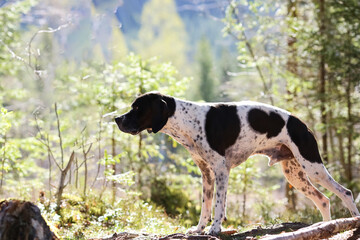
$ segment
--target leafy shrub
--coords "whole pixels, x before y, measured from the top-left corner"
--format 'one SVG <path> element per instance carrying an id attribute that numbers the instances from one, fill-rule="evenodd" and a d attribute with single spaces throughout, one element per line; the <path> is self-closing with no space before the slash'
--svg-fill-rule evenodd
<path id="1" fill-rule="evenodd" d="M 151 202 L 155 203 L 156 205 L 164 208 L 167 215 L 171 217 L 177 217 L 181 216 L 182 222 L 183 220 L 183 225 L 194 225 L 197 223 L 200 212 L 200 205 L 195 203 L 189 198 L 188 193 L 184 191 L 181 184 L 168 185 L 166 178 L 157 178 L 152 181 L 151 188 Z"/>
<path id="2" fill-rule="evenodd" d="M 166 179 L 153 179 L 151 186 L 151 201 L 157 205 L 163 207 L 168 215 L 172 217 L 184 213 L 187 209 L 187 204 L 189 201 L 189 197 L 185 192 L 180 189 L 180 186 L 170 186 L 166 184 Z"/>

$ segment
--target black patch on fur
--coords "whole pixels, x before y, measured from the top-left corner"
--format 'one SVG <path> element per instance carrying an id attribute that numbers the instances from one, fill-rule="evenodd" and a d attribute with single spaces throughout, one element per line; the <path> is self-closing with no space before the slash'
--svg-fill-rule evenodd
<path id="1" fill-rule="evenodd" d="M 287 126 L 288 133 L 291 139 L 296 145 L 298 147 L 299 151 L 303 158 L 304 158 L 310 162 L 315 163 L 322 163 L 322 162 L 318 148 L 317 142 L 314 136 L 304 123 L 297 118 L 293 116 L 289 116 L 288 122 L 286 128 Z"/>
<path id="2" fill-rule="evenodd" d="M 251 127 L 256 131 L 262 134 L 266 134 L 267 138 L 271 138 L 277 136 L 281 131 L 285 124 L 285 122 L 280 115 L 274 112 L 270 112 L 270 115 L 265 112 L 259 109 L 253 108 L 255 109 L 251 109 L 248 113 L 248 121 Z"/>
<path id="3" fill-rule="evenodd" d="M 234 144 L 240 132 L 240 120 L 237 114 L 237 110 L 236 106 L 230 105 L 219 104 L 211 107 L 206 116 L 205 127 L 206 137 L 209 144 L 211 148 L 221 155 L 225 157 L 225 150 L 229 147 Z"/>

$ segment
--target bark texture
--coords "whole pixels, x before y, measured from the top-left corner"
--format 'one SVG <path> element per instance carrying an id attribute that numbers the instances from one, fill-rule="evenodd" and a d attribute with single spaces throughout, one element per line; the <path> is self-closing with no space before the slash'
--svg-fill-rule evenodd
<path id="1" fill-rule="evenodd" d="M 37 206 L 30 202 L 15 200 L 5 200 L 0 203 L 0 240 L 54 240 L 58 239 L 54 233 L 50 229 L 46 222 L 42 217 L 39 209 Z"/>
<path id="2" fill-rule="evenodd" d="M 260 239 L 267 240 L 304 240 L 321 239 L 328 238 L 342 232 L 358 228 L 360 227 L 360 217 L 354 217 L 352 218 L 347 218 L 334 220 L 326 222 L 320 222 L 312 225 L 308 227 L 303 228 L 294 232 L 281 234 L 272 236 L 267 236 Z"/>

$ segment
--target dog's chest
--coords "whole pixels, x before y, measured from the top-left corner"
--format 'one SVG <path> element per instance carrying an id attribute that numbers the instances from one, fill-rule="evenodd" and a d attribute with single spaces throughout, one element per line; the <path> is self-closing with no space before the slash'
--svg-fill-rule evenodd
<path id="1" fill-rule="evenodd" d="M 201 155 L 203 157 L 204 154 L 208 152 L 209 145 L 208 147 L 205 131 L 205 120 L 208 106 L 195 106 L 186 102 L 178 104 L 176 113 L 168 122 L 167 126 L 161 131 L 171 136 L 193 154 Z"/>

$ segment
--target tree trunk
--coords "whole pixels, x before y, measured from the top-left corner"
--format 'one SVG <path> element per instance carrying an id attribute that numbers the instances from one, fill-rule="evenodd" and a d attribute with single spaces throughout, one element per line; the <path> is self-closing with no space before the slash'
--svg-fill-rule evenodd
<path id="1" fill-rule="evenodd" d="M 84 184 L 83 194 L 86 199 L 87 184 L 88 174 L 88 167 L 87 163 L 88 157 L 87 157 L 89 152 L 90 152 L 92 146 L 92 142 L 89 146 L 88 150 L 86 152 L 85 150 L 84 141 L 82 141 L 82 147 L 84 162 L 85 173 L 83 174 L 85 175 Z"/>
<path id="2" fill-rule="evenodd" d="M 347 111 L 348 123 L 348 127 L 347 132 L 348 130 L 347 139 L 348 137 L 347 150 L 347 163 L 346 174 L 348 178 L 348 181 L 351 182 L 353 178 L 352 175 L 352 153 L 353 133 L 353 129 L 354 127 L 352 115 L 352 109 L 351 94 L 351 90 L 352 86 L 350 77 L 349 79 L 348 77 L 348 84 L 346 90 Z"/>
<path id="3" fill-rule="evenodd" d="M 115 132 L 115 128 L 113 125 L 112 134 L 111 142 L 112 150 L 112 157 L 114 158 L 116 154 L 116 149 Z M 112 203 L 116 202 L 115 201 L 116 195 L 116 182 L 114 181 L 112 181 Z M 112 165 L 113 175 L 116 175 L 116 163 L 115 161 Z"/>
<path id="4" fill-rule="evenodd" d="M 328 148 L 327 144 L 328 140 L 327 133 L 327 121 L 326 98 L 326 80 L 325 57 L 325 29 L 326 31 L 325 22 L 325 0 L 319 0 L 319 14 L 320 36 L 322 49 L 320 53 L 319 75 L 320 81 L 320 90 L 319 88 L 320 102 L 321 122 L 323 127 L 322 138 L 322 153 L 323 159 L 326 163 L 328 160 Z"/>
<path id="5" fill-rule="evenodd" d="M 1 173 L 0 188 L 0 192 L 2 192 L 3 188 L 3 182 L 5 174 L 5 169 L 6 153 L 6 145 L 7 139 L 5 134 L 4 139 L 3 150 L 3 154 L 1 164 Z"/>
<path id="6" fill-rule="evenodd" d="M 58 238 L 50 229 L 46 222 L 41 215 L 39 208 L 37 206 L 30 202 L 15 200 L 11 200 L 9 201 L 5 200 L 0 203 L 0 240 L 54 240 Z"/>
<path id="7" fill-rule="evenodd" d="M 102 135 L 101 136 L 102 129 L 102 112 L 101 110 L 99 121 L 99 125 L 98 140 L 97 138 L 98 142 L 98 159 L 100 160 L 101 158 L 101 147 Z M 96 182 L 99 175 L 101 166 L 100 162 L 99 160 L 97 163 L 97 168 L 96 175 L 91 186 L 91 188 L 95 185 L 95 181 Z"/>
<path id="8" fill-rule="evenodd" d="M 246 211 L 247 195 L 247 191 L 246 184 L 244 184 L 243 193 L 242 209 L 242 220 L 244 220 L 246 216 Z"/>
<path id="9" fill-rule="evenodd" d="M 51 178 L 52 173 L 51 154 L 49 149 L 47 149 L 48 156 L 49 170 L 49 178 L 48 180 L 49 190 L 50 200 L 52 197 L 52 193 L 51 186 L 52 176 Z M 49 137 L 47 134 L 47 138 L 46 140 L 48 145 L 50 145 L 49 142 Z"/>
<path id="10" fill-rule="evenodd" d="M 62 197 L 63 191 L 65 189 L 66 185 L 65 186 L 65 181 L 67 174 L 70 169 L 72 163 L 74 159 L 75 154 L 73 150 L 66 167 L 64 167 L 66 168 L 61 170 L 61 176 L 59 184 L 58 191 L 56 195 L 57 195 L 57 211 L 61 210 L 60 209 Z"/>
<path id="11" fill-rule="evenodd" d="M 343 139 L 343 132 L 342 134 L 341 132 L 337 134 L 338 141 L 339 147 L 339 157 L 340 155 L 339 159 L 342 167 L 343 173 L 345 172 L 345 177 L 348 181 L 349 179 L 347 175 L 347 166 L 345 162 L 344 148 Z"/>
<path id="12" fill-rule="evenodd" d="M 288 56 L 287 57 L 287 71 L 295 75 L 298 75 L 298 64 L 296 58 L 297 60 L 297 49 L 294 44 L 295 44 L 297 40 L 296 37 L 290 36 L 288 36 L 287 43 Z M 285 190 L 285 194 L 288 201 L 287 206 L 286 206 L 288 210 L 295 211 L 296 207 L 296 194 L 294 190 L 295 189 L 291 187 L 291 185 L 286 183 Z M 287 14 L 289 18 L 294 19 L 298 17 L 297 10 L 297 0 L 288 0 L 288 10 Z M 297 96 L 294 96 L 294 93 L 290 91 L 288 87 L 287 88 L 287 93 L 289 96 L 288 101 L 294 100 L 293 99 Z M 291 100 L 290 98 L 291 95 Z"/>
<path id="13" fill-rule="evenodd" d="M 75 175 L 75 188 L 78 189 L 79 187 L 79 168 L 78 159 L 76 156 L 75 161 L 75 172 L 76 170 Z"/>
<path id="14" fill-rule="evenodd" d="M 141 151 L 142 149 L 142 145 L 143 137 L 141 133 L 139 133 L 138 150 L 138 156 L 140 163 L 141 166 L 142 164 L 142 155 Z M 140 191 L 141 189 L 143 184 L 142 183 L 142 177 L 141 177 L 142 175 L 143 167 L 139 167 L 138 170 L 138 181 L 137 186 Z"/>

